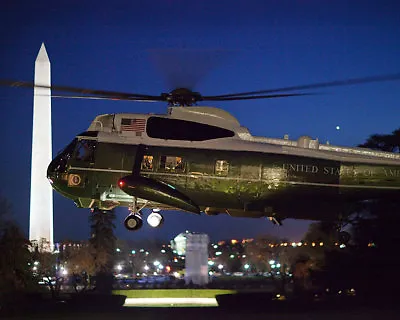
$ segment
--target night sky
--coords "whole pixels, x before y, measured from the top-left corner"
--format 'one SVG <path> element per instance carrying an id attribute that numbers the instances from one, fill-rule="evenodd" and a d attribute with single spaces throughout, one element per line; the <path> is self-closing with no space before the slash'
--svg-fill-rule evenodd
<path id="1" fill-rule="evenodd" d="M 256 90 L 400 72 L 400 3 L 396 1 L 322 1 L 266 1 L 189 1 L 163 0 L 141 1 L 26 1 L 4 0 L 0 6 L 0 78 L 33 81 L 34 60 L 43 41 L 51 60 L 52 84 L 148 94 L 157 94 L 168 91 L 179 85 L 187 85 L 206 95 Z M 293 140 L 305 134 L 332 144 L 353 146 L 363 142 L 371 133 L 389 133 L 400 126 L 400 82 L 393 82 L 317 90 L 320 95 L 271 100 L 229 102 L 213 104 L 230 112 L 254 135 L 278 137 L 288 134 Z M 2 150 L 0 158 L 0 193 L 11 202 L 15 217 L 27 235 L 29 218 L 30 169 L 32 128 L 33 89 L 3 88 L 0 92 Z M 126 239 L 158 238 L 168 240 L 184 230 L 206 232 L 214 239 L 252 237 L 267 233 L 298 240 L 306 230 L 309 222 L 286 220 L 280 229 L 265 221 L 233 218 L 225 216 L 211 217 L 166 211 L 164 227 L 152 230 L 146 225 L 138 233 L 128 233 L 121 224 L 128 211 L 123 208 L 117 210 L 117 236 Z M 70 142 L 76 134 L 85 130 L 97 114 L 125 112 L 142 113 L 165 113 L 165 103 L 135 103 L 131 102 L 52 99 L 53 155 Z M 88 235 L 88 210 L 76 208 L 73 202 L 54 193 L 55 239 L 86 239 Z"/>

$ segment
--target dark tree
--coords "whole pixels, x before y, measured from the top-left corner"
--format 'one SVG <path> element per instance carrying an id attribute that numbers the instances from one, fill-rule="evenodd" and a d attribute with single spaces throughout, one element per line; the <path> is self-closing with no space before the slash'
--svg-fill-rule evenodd
<path id="1" fill-rule="evenodd" d="M 52 252 L 47 251 L 47 245 L 45 242 L 42 246 L 39 242 L 39 245 L 35 249 L 33 256 L 34 264 L 33 270 L 36 277 L 37 281 L 44 281 L 48 287 L 51 293 L 53 299 L 59 298 L 61 287 L 64 282 L 65 277 L 61 269 L 59 269 L 59 263 L 57 254 Z"/>
<path id="2" fill-rule="evenodd" d="M 0 240 L 0 286 L 2 293 L 9 291 L 23 291 L 30 288 L 32 285 L 32 274 L 29 266 L 31 261 L 31 255 L 29 249 L 30 243 L 23 235 L 19 228 L 15 225 L 11 225 L 2 230 Z"/>
<path id="3" fill-rule="evenodd" d="M 91 237 L 89 240 L 89 245 L 92 250 L 95 270 L 96 274 L 96 290 L 100 292 L 110 293 L 112 288 L 113 272 L 116 238 L 114 234 L 115 224 L 114 226 L 115 215 L 114 211 L 108 211 L 95 209 L 89 218 L 91 226 Z"/>
<path id="4" fill-rule="evenodd" d="M 29 250 L 30 246 L 30 242 L 25 237 L 19 227 L 12 221 L 11 207 L 8 201 L 0 196 L 0 304 L 2 304 L 4 300 L 9 300 L 16 294 L 24 293 L 36 289 L 35 283 L 32 278 L 31 254 Z"/>
<path id="5" fill-rule="evenodd" d="M 390 152 L 394 152 L 399 153 L 400 151 L 400 128 L 396 130 L 395 130 L 390 134 L 374 134 L 369 137 L 366 142 L 358 146 L 360 147 L 371 148 L 369 149 L 380 150 Z"/>
<path id="6" fill-rule="evenodd" d="M 397 254 L 397 247 L 400 242 L 400 235 L 398 228 L 400 221 L 400 207 L 399 202 L 385 200 L 369 201 L 355 204 L 351 211 L 357 213 L 357 218 L 352 221 L 351 229 L 352 239 L 345 250 L 330 251 L 326 253 L 321 281 L 334 292 L 343 291 L 354 287 L 358 296 L 363 296 L 374 301 L 380 298 L 387 300 L 398 296 L 400 282 L 397 271 L 400 267 L 400 259 Z M 400 153 L 400 128 L 389 134 L 375 134 L 370 136 L 365 143 L 358 146 L 389 152 Z"/>

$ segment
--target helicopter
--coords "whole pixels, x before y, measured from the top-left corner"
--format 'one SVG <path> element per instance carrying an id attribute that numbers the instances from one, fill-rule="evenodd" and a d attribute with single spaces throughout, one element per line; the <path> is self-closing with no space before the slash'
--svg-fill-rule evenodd
<path id="1" fill-rule="evenodd" d="M 96 116 L 86 131 L 79 134 L 56 156 L 48 166 L 47 177 L 55 191 L 74 201 L 77 207 L 108 211 L 120 206 L 127 207 L 129 212 L 123 224 L 128 230 L 135 231 L 143 227 L 143 208 L 153 209 L 146 220 L 151 227 L 160 227 L 164 221 L 162 210 L 177 210 L 198 214 L 216 215 L 227 214 L 233 217 L 266 218 L 279 226 L 286 218 L 337 221 L 345 206 L 352 203 L 378 199 L 398 200 L 400 188 L 400 154 L 353 147 L 336 146 L 322 143 L 308 136 L 302 136 L 296 140 L 253 136 L 235 117 L 223 109 L 196 105 L 203 101 L 225 101 L 282 98 L 310 95 L 300 90 L 399 80 L 400 74 L 387 75 L 247 92 L 208 96 L 182 88 L 158 95 L 138 94 L 60 86 L 42 86 L 27 82 L 0 80 L 0 85 L 15 86 L 30 88 L 40 87 L 70 94 L 51 96 L 59 98 L 121 100 L 155 102 L 163 101 L 168 104 L 167 114 L 139 114 L 131 113 L 105 114 Z"/>

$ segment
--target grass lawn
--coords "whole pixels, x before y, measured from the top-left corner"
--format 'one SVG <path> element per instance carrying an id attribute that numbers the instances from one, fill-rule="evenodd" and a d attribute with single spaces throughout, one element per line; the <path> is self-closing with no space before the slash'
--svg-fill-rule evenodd
<path id="1" fill-rule="evenodd" d="M 236 290 L 205 289 L 139 289 L 137 290 L 114 290 L 112 294 L 118 294 L 127 296 L 127 298 L 215 298 L 216 295 L 225 294 L 236 293 Z"/>

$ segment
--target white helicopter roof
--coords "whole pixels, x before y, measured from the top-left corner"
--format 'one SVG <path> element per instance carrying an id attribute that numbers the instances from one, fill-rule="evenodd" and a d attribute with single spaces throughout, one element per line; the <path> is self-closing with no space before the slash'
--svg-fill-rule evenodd
<path id="1" fill-rule="evenodd" d="M 184 120 L 197 122 L 215 126 L 231 130 L 235 132 L 241 128 L 239 121 L 233 116 L 225 110 L 213 107 L 168 107 L 168 114 L 138 114 L 130 113 L 108 114 L 98 115 L 93 121 L 87 131 L 98 131 L 109 132 L 119 130 L 121 119 L 147 119 L 153 116 Z"/>
<path id="2" fill-rule="evenodd" d="M 198 122 L 230 130 L 236 135 L 228 140 L 235 144 L 235 149 L 240 149 L 239 145 L 248 144 L 245 148 L 251 145 L 251 149 L 263 150 L 267 147 L 270 151 L 286 154 L 291 154 L 340 160 L 367 161 L 379 162 L 398 165 L 400 158 L 400 154 L 379 151 L 362 148 L 335 146 L 328 144 L 321 144 L 317 139 L 313 139 L 307 136 L 303 136 L 296 140 L 289 140 L 288 135 L 282 139 L 274 138 L 253 136 L 245 127 L 241 126 L 238 120 L 225 110 L 213 107 L 168 107 L 168 114 L 135 114 L 131 113 L 107 114 L 97 116 L 91 124 L 87 131 L 96 131 L 112 133 L 117 133 L 121 136 L 138 139 L 133 132 L 124 132 L 121 129 L 122 120 L 130 119 L 134 120 L 141 119 L 145 122 L 152 117 L 158 117 L 170 119 L 175 119 Z M 144 132 L 140 139 L 150 139 Z M 182 141 L 175 143 L 184 145 L 189 142 Z M 226 139 L 223 146 L 228 147 Z"/>

